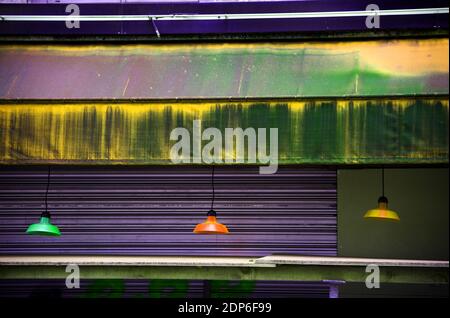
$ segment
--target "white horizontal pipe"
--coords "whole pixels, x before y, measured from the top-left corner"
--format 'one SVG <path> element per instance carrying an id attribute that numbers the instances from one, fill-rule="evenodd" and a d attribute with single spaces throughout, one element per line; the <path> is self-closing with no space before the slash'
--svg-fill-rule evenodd
<path id="1" fill-rule="evenodd" d="M 239 267 L 276 267 L 276 264 L 255 264 L 255 258 L 237 257 L 205 257 L 183 256 L 70 256 L 0 256 L 0 266 L 8 265 L 11 266 L 65 266 L 68 264 L 76 264 L 80 266 L 202 266 Z"/>
<path id="2" fill-rule="evenodd" d="M 255 261 L 256 263 L 265 264 L 288 265 L 318 265 L 341 266 L 361 266 L 374 265 L 392 267 L 428 267 L 449 268 L 449 261 L 424 260 L 404 259 L 388 259 L 366 258 L 340 257 L 312 256 L 284 255 L 271 255 L 260 258 Z"/>
<path id="3" fill-rule="evenodd" d="M 155 21 L 166 21 L 223 20 L 237 20 L 260 19 L 277 19 L 310 18 L 354 17 L 369 16 L 397 16 L 418 15 L 441 14 L 449 14 L 449 7 L 443 8 L 406 9 L 370 11 L 346 11 L 324 12 L 306 12 L 284 13 L 275 13 L 221 14 L 184 14 L 162 15 L 82 15 L 78 16 L 74 15 L 1 15 L 0 19 L 4 21 L 100 21 L 145 21 L 153 19 Z"/>

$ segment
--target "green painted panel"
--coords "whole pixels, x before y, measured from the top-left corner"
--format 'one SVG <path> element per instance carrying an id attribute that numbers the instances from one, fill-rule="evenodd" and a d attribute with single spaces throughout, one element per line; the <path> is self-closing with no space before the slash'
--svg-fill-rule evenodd
<path id="1" fill-rule="evenodd" d="M 325 280 L 340 280 L 348 282 L 365 282 L 368 274 L 363 266 L 308 266 L 280 265 L 274 268 L 250 268 L 228 267 L 171 267 L 121 266 L 117 267 L 91 266 L 80 266 L 80 279 L 178 279 L 183 280 L 188 279 L 211 280 L 242 280 L 249 281 L 266 280 L 307 281 L 317 282 Z M 405 267 L 380 267 L 380 283 L 421 283 L 448 284 L 449 268 Z M 2 266 L 0 273 L 0 279 L 34 279 L 55 278 L 65 279 L 68 275 L 65 271 L 65 266 Z"/>
<path id="2" fill-rule="evenodd" d="M 388 163 L 405 164 L 448 163 L 449 106 L 447 97 L 423 98 L 374 99 L 284 100 L 241 102 L 140 102 L 132 103 L 110 102 L 45 103 L 19 104 L 3 103 L 0 107 L 0 163 L 7 164 L 47 163 L 94 164 L 171 164 L 170 151 L 176 141 L 170 141 L 170 133 L 174 128 L 183 127 L 192 133 L 194 120 L 201 120 L 203 129 L 216 126 L 224 136 L 225 128 L 267 128 L 267 139 L 269 139 L 269 128 L 278 128 L 278 155 L 280 164 L 359 164 Z"/>

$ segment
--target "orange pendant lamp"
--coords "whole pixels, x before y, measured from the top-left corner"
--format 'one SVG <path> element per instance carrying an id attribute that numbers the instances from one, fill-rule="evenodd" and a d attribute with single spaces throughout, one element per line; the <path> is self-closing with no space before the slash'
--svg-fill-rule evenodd
<path id="1" fill-rule="evenodd" d="M 193 232 L 196 234 L 228 234 L 229 232 L 226 226 L 218 222 L 216 217 L 216 213 L 213 208 L 214 202 L 215 191 L 214 186 L 214 165 L 212 171 L 212 201 L 210 210 L 207 214 L 207 218 L 205 222 L 197 224 Z"/>
<path id="2" fill-rule="evenodd" d="M 384 168 L 382 168 L 382 195 L 378 200 L 378 204 L 377 208 L 369 210 L 365 213 L 364 218 L 369 219 L 371 219 L 383 221 L 392 221 L 396 222 L 400 221 L 400 219 L 398 215 L 395 211 L 389 209 L 388 206 L 388 200 L 384 195 Z"/>

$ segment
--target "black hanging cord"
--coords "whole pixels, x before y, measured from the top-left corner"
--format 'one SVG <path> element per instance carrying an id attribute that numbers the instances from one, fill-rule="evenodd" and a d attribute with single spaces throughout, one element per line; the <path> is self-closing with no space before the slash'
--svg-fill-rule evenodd
<path id="1" fill-rule="evenodd" d="M 213 164 L 212 169 L 212 177 L 211 181 L 212 187 L 212 195 L 211 210 L 213 210 L 215 196 L 214 179 L 214 170 L 215 166 Z"/>
<path id="2" fill-rule="evenodd" d="M 50 213 L 48 211 L 48 195 L 50 183 L 50 166 L 48 166 L 47 184 L 45 196 L 45 211 L 42 215 L 42 217 L 45 217 L 50 218 Z"/>
<path id="3" fill-rule="evenodd" d="M 385 178 L 384 171 L 384 167 L 382 167 L 382 196 L 378 198 L 378 203 L 383 203 L 387 204 L 388 203 L 388 199 L 385 197 L 384 192 L 385 194 L 384 187 L 384 182 L 385 184 L 384 180 Z"/>

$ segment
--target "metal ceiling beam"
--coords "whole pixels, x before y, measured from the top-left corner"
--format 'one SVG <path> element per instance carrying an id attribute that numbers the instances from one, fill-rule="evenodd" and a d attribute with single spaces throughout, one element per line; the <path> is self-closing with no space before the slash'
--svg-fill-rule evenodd
<path id="1" fill-rule="evenodd" d="M 368 275 L 365 271 L 365 267 L 357 266 L 345 266 L 295 265 L 280 265 L 272 268 L 260 267 L 175 266 L 114 266 L 105 265 L 101 266 L 80 266 L 80 279 L 184 279 L 229 280 L 275 280 L 317 282 L 335 280 L 350 282 L 365 282 Z M 381 267 L 380 272 L 380 283 L 415 283 L 438 284 L 448 284 L 448 268 L 437 268 L 421 267 L 417 268 L 407 267 Z M 65 270 L 65 266 L 56 266 L 52 265 L 42 266 L 29 266 L 18 265 L 14 266 L 0 266 L 0 279 L 65 279 L 68 274 Z"/>
<path id="2" fill-rule="evenodd" d="M 300 256 L 273 256 L 259 259 L 229 258 L 180 258 L 176 262 L 172 259 L 142 257 L 139 262 L 130 258 L 126 259 L 121 257 L 110 259 L 98 256 L 89 258 L 83 257 L 66 257 L 60 258 L 40 256 L 39 259 L 27 257 L 0 257 L 0 279 L 65 279 L 68 274 L 65 270 L 65 265 L 73 262 L 83 264 L 80 268 L 81 279 L 180 279 L 245 280 L 277 280 L 314 282 L 327 281 L 365 282 L 368 274 L 365 270 L 365 265 L 378 262 L 380 266 L 380 283 L 411 283 L 448 284 L 448 261 L 430 261 L 406 260 L 402 263 L 397 260 L 385 260 L 342 258 L 321 257 L 314 261 Z M 284 258 L 296 257 L 296 263 L 288 266 Z M 281 263 L 273 267 L 259 266 L 264 264 L 273 266 L 275 262 Z M 235 266 L 228 266 L 234 262 Z M 335 262 L 340 259 L 340 264 Z"/>
<path id="3" fill-rule="evenodd" d="M 276 19 L 322 18 L 353 17 L 382 16 L 399 16 L 422 15 L 449 14 L 449 7 L 442 7 L 440 8 L 406 9 L 380 10 L 378 12 L 362 10 L 356 11 L 341 11 L 319 12 L 303 12 L 281 13 L 263 13 L 225 14 L 174 14 L 152 15 L 59 15 L 1 15 L 0 20 L 7 21 L 43 21 L 47 22 L 52 21 L 95 21 L 99 22 L 104 21 L 149 21 L 153 20 L 158 21 L 194 21 L 229 20 L 251 20 Z"/>

